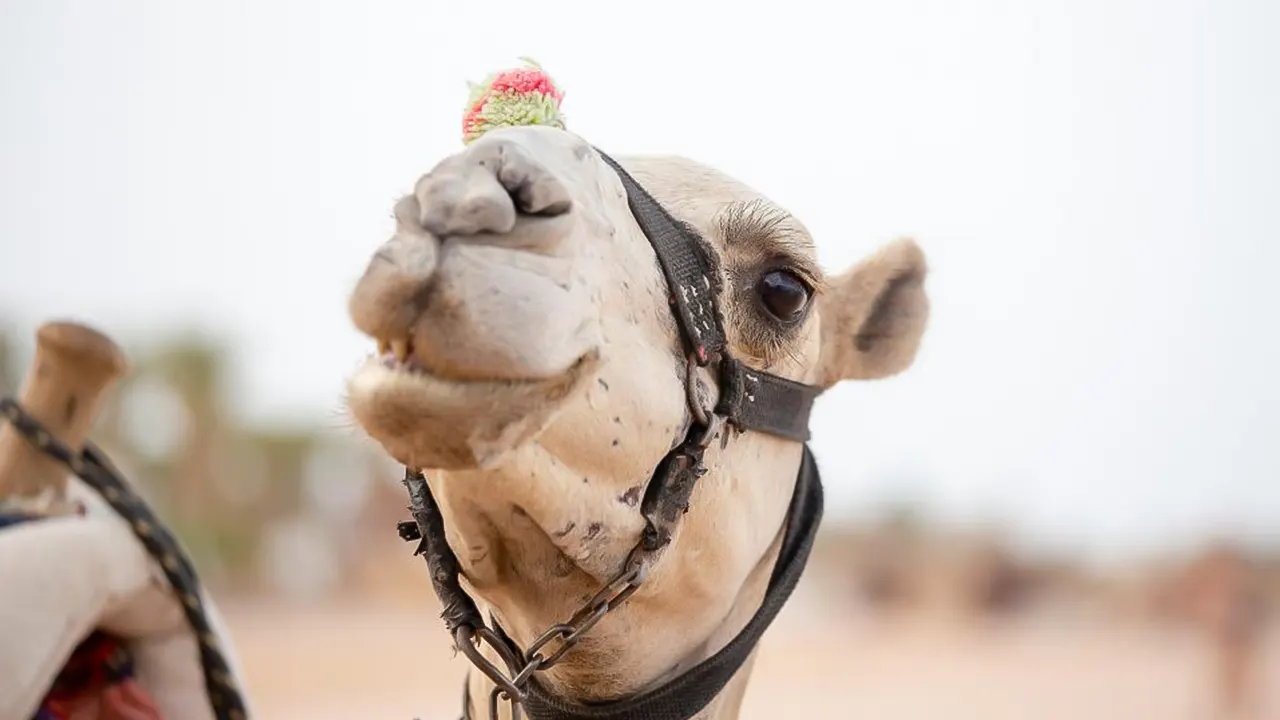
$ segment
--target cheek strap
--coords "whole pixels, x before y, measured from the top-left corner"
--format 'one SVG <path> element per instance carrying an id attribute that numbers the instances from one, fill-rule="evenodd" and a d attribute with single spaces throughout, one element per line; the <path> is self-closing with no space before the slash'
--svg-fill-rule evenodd
<path id="1" fill-rule="evenodd" d="M 686 351 L 699 366 L 705 366 L 718 357 L 720 361 L 719 375 L 720 399 L 715 412 L 740 431 L 753 430 L 801 442 L 809 440 L 809 420 L 813 404 L 822 389 L 749 367 L 730 355 L 719 300 L 721 285 L 719 270 L 705 249 L 705 244 L 684 224 L 678 222 L 610 156 L 597 149 L 600 158 L 616 172 L 626 192 L 629 207 L 639 226 L 651 244 L 670 290 L 670 300 Z M 695 416 L 702 410 L 694 406 Z"/>

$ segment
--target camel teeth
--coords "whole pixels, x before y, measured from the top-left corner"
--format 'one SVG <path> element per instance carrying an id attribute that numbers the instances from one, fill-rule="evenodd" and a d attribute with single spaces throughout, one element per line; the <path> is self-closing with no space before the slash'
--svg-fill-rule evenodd
<path id="1" fill-rule="evenodd" d="M 392 352 L 396 360 L 403 363 L 408 359 L 410 352 L 410 348 L 409 341 L 404 338 L 398 338 L 390 342 Z"/>
<path id="2" fill-rule="evenodd" d="M 385 354 L 390 351 L 391 346 L 389 341 L 380 338 L 377 342 L 377 349 L 379 355 Z"/>

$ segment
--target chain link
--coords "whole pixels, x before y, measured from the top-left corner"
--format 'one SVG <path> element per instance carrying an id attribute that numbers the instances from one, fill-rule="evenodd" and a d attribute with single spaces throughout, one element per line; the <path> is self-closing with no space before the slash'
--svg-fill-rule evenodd
<path id="1" fill-rule="evenodd" d="M 641 547 L 637 546 L 629 556 L 623 570 L 565 622 L 554 625 L 539 636 L 517 657 L 508 643 L 490 628 L 462 626 L 455 632 L 455 643 L 472 664 L 495 684 L 489 699 L 489 720 L 499 720 L 498 710 L 502 700 L 509 701 L 513 720 L 521 718 L 521 706 L 527 696 L 527 685 L 535 673 L 546 671 L 560 662 L 603 617 L 626 601 L 646 581 L 648 570 Z M 496 652 L 508 668 L 505 672 L 485 656 L 479 647 L 485 643 Z"/>

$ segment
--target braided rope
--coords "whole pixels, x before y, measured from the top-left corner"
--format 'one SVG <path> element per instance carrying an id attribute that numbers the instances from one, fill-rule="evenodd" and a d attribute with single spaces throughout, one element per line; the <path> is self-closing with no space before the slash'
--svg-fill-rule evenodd
<path id="1" fill-rule="evenodd" d="M 217 720 L 246 720 L 246 706 L 205 610 L 199 580 L 194 567 L 178 540 L 163 524 L 145 502 L 125 481 L 102 452 L 87 441 L 83 453 L 76 453 L 50 433 L 12 398 L 3 396 L 0 400 L 0 419 L 6 420 L 40 451 L 62 463 L 105 499 L 111 508 L 128 522 L 133 533 L 157 562 L 181 603 L 185 616 L 197 639 L 207 695 Z"/>

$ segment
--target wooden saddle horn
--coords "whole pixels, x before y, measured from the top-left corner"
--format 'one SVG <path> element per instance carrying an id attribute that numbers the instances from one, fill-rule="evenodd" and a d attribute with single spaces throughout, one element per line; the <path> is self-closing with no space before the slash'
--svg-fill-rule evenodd
<path id="1" fill-rule="evenodd" d="M 130 370 L 127 357 L 114 341 L 98 330 L 76 322 L 57 321 L 44 324 L 37 329 L 35 354 L 19 392 L 18 400 L 23 409 L 41 423 L 47 431 L 75 452 L 81 451 L 106 391 Z M 46 512 L 66 513 L 68 468 L 36 447 L 7 422 L 0 422 L 0 503 L 49 503 Z"/>

